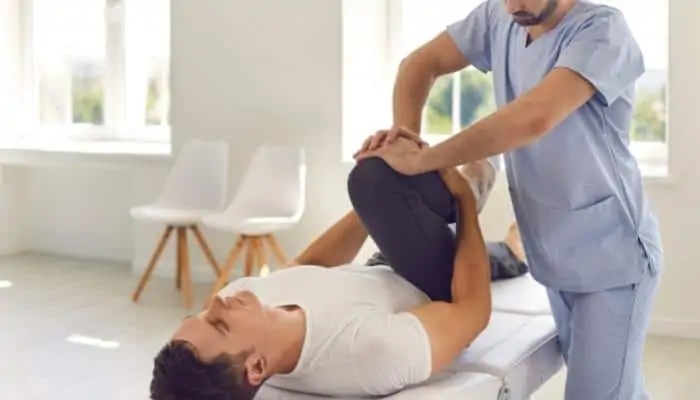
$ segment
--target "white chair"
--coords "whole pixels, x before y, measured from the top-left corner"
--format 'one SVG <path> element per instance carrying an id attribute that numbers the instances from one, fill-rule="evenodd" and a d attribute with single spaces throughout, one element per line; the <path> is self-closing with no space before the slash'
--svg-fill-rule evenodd
<path id="1" fill-rule="evenodd" d="M 222 268 L 222 272 L 213 290 L 213 295 L 225 285 L 240 253 L 247 247 L 245 270 L 245 276 L 251 276 L 254 268 L 259 270 L 266 262 L 264 242 L 266 242 L 278 262 L 282 265 L 286 263 L 286 258 L 275 238 L 275 232 L 291 228 L 301 219 L 305 206 L 306 174 L 305 152 L 303 148 L 292 146 L 263 146 L 255 152 L 232 201 L 225 211 L 217 215 L 210 215 L 203 218 L 204 225 L 210 228 L 237 234 L 238 238 Z"/>
<path id="2" fill-rule="evenodd" d="M 194 140 L 185 144 L 168 175 L 161 193 L 152 204 L 131 208 L 131 216 L 135 219 L 165 224 L 164 231 L 132 297 L 133 301 L 137 302 L 160 257 L 165 246 L 173 230 L 177 231 L 176 257 L 177 261 L 176 288 L 181 289 L 187 309 L 192 307 L 192 294 L 187 239 L 187 229 L 192 230 L 195 238 L 218 277 L 222 273 L 198 226 L 205 215 L 221 212 L 225 205 L 227 193 L 229 145 L 223 141 L 214 141 Z"/>

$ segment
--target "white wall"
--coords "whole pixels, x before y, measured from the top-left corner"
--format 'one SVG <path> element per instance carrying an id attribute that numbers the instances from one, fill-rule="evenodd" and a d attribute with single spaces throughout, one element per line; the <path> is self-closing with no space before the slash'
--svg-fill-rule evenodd
<path id="1" fill-rule="evenodd" d="M 223 138 L 230 141 L 232 153 L 231 182 L 234 186 L 253 148 L 263 143 L 293 143 L 305 146 L 308 158 L 308 211 L 298 226 L 278 238 L 287 253 L 292 255 L 349 208 L 344 182 L 351 165 L 342 162 L 342 71 L 341 1 L 315 0 L 258 0 L 254 2 L 237 0 L 173 1 L 173 136 L 175 152 L 188 138 Z M 130 206 L 150 200 L 156 193 L 168 164 L 162 163 L 151 166 L 135 166 L 121 170 L 92 168 L 16 168 L 4 171 L 4 194 L 0 196 L 0 207 L 10 203 L 12 212 L 0 212 L 0 250 L 25 249 L 134 262 L 136 272 L 141 271 L 157 239 L 159 227 L 133 223 L 127 214 Z M 667 253 L 666 270 L 656 305 L 654 318 L 657 330 L 700 337 L 700 290 L 696 289 L 700 279 L 695 231 L 700 224 L 700 213 L 695 213 L 700 195 L 700 171 L 695 164 L 695 149 L 700 148 L 700 135 L 695 130 L 700 124 L 700 114 L 694 108 L 698 101 L 690 98 L 671 103 L 672 183 L 652 182 L 648 185 L 649 194 L 660 219 Z M 482 217 L 487 237 L 496 238 L 507 228 L 511 213 L 505 183 L 502 179 Z M 688 84 L 682 77 L 697 73 L 693 69 L 700 61 L 700 54 L 681 54 L 672 50 L 670 91 Z M 206 231 L 220 260 L 224 257 L 234 238 Z M 684 10 L 673 9 L 679 18 L 691 19 L 700 13 L 700 2 L 685 2 Z M 700 37 L 679 30 L 678 25 L 672 25 L 672 38 Z M 204 266 L 196 271 L 200 279 L 212 276 Z M 202 258 L 193 246 L 194 263 L 203 265 Z M 162 264 L 172 266 L 173 250 Z M 167 266 L 157 271 L 168 274 Z M 700 86 L 689 92 L 700 93 Z M 372 248 L 366 245 L 364 255 Z"/>
<path id="2" fill-rule="evenodd" d="M 203 5 L 198 2 L 173 2 L 173 63 L 172 70 L 173 146 L 175 153 L 186 140 L 197 138 L 226 139 L 231 143 L 231 185 L 233 190 L 253 150 L 261 144 L 292 143 L 306 147 L 308 166 L 308 202 L 313 208 L 293 231 L 280 234 L 279 242 L 290 257 L 350 207 L 345 191 L 345 178 L 352 165 L 341 162 L 341 2 L 307 0 L 296 2 L 265 1 L 253 3 L 225 0 L 210 1 Z M 168 167 L 164 162 L 141 168 L 110 169 L 55 167 L 21 169 L 28 200 L 22 207 L 28 217 L 24 248 L 46 252 L 133 262 L 137 273 L 141 271 L 148 260 L 162 227 L 135 223 L 128 216 L 129 206 L 152 200 Z M 205 230 L 220 260 L 224 258 L 234 238 Z M 198 279 L 211 279 L 211 273 L 194 245 L 191 254 Z M 173 249 L 169 247 L 156 274 L 171 274 L 174 257 Z"/>

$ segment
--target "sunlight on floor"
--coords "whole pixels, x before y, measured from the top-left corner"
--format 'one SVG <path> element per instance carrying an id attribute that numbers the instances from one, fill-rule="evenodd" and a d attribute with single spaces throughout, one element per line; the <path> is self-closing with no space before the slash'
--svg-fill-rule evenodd
<path id="1" fill-rule="evenodd" d="M 72 343 L 90 346 L 99 348 L 110 349 L 115 349 L 119 348 L 120 344 L 118 342 L 105 340 L 98 338 L 91 337 L 75 334 L 69 336 L 66 340 Z"/>

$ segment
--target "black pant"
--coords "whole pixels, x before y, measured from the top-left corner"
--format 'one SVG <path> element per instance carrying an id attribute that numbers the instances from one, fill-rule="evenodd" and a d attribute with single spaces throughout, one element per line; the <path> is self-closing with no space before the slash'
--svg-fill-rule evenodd
<path id="1" fill-rule="evenodd" d="M 412 176 L 406 176 L 395 171 L 380 158 L 371 158 L 359 161 L 348 176 L 348 192 L 355 211 L 381 252 L 375 259 L 390 266 L 399 274 L 426 293 L 434 301 L 450 301 L 456 240 L 453 230 L 447 225 L 456 222 L 456 209 L 454 200 L 438 173 L 433 172 Z M 502 242 L 487 243 L 491 262 L 492 279 L 502 279 L 520 275 L 527 271 L 525 264 L 519 262 Z"/>

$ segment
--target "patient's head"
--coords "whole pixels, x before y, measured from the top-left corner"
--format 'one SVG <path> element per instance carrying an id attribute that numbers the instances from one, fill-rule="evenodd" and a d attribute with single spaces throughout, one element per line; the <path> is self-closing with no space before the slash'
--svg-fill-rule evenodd
<path id="1" fill-rule="evenodd" d="M 155 358 L 151 391 L 151 399 L 158 400 L 199 399 L 203 400 L 228 399 L 252 399 L 260 386 L 268 376 L 269 371 L 267 362 L 271 320 L 270 309 L 262 305 L 253 292 L 241 291 L 225 299 L 215 297 L 209 306 L 200 314 L 186 318 L 173 336 L 170 342 L 164 346 Z"/>

